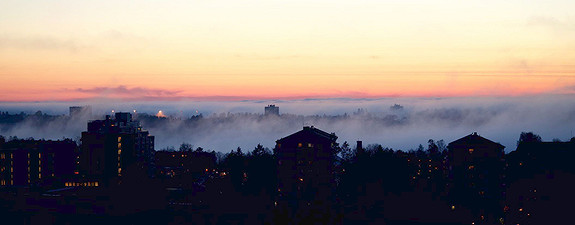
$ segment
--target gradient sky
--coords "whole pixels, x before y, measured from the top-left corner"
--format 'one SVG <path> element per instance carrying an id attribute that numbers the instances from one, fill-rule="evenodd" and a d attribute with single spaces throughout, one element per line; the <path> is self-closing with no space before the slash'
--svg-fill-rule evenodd
<path id="1" fill-rule="evenodd" d="M 404 0 L 196 0 L 92 1 L 2 0 L 0 4 L 0 101 L 63 101 L 96 98 L 134 100 L 150 99 L 155 100 L 199 99 L 216 100 L 261 99 L 291 99 L 315 97 L 350 97 L 355 98 L 397 96 L 507 96 L 575 93 L 575 1 L 509 1 Z"/>

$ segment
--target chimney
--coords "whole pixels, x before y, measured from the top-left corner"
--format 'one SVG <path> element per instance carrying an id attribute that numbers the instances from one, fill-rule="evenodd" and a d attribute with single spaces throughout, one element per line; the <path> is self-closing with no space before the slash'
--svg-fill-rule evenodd
<path id="1" fill-rule="evenodd" d="M 357 141 L 356 150 L 357 151 L 362 151 L 363 149 L 362 145 L 362 141 Z"/>

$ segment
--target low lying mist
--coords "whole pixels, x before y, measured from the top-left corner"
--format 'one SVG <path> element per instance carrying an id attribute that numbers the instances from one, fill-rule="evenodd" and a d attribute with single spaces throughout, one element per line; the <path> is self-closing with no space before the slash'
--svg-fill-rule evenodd
<path id="1" fill-rule="evenodd" d="M 240 147 L 245 150 L 251 150 L 260 143 L 266 147 L 273 148 L 276 140 L 298 131 L 304 126 L 314 126 L 327 132 L 337 133 L 339 143 L 347 141 L 353 146 L 357 140 L 362 140 L 365 146 L 375 143 L 398 150 L 416 149 L 419 144 L 426 144 L 428 139 L 443 140 L 448 143 L 473 132 L 506 146 L 506 152 L 514 150 L 521 131 L 531 131 L 541 136 L 545 142 L 557 138 L 566 142 L 572 137 L 575 126 L 575 97 L 553 95 L 553 96 L 460 98 L 394 98 L 372 99 L 313 99 L 282 101 L 191 102 L 126 102 L 108 103 L 99 102 L 29 103 L 0 103 L 0 111 L 23 118 L 4 119 L 0 123 L 0 134 L 6 137 L 60 139 L 64 137 L 78 139 L 86 128 L 88 119 L 101 119 L 105 115 L 114 112 L 131 112 L 152 135 L 156 136 L 156 149 L 164 149 L 173 146 L 176 150 L 182 142 L 190 143 L 195 147 L 224 152 Z M 68 107 L 74 105 L 90 105 L 94 116 L 82 115 L 68 116 Z M 269 104 L 274 104 L 280 108 L 280 116 L 263 116 L 264 107 Z M 165 117 L 156 117 L 160 109 Z"/>

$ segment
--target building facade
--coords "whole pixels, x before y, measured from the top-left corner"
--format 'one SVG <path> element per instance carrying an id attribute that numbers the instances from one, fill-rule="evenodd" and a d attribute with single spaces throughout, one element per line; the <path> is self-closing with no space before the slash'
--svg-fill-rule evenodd
<path id="1" fill-rule="evenodd" d="M 76 166 L 77 146 L 75 142 L 69 139 L 54 141 L 49 140 L 15 139 L 0 144 L 0 186 L 61 186 L 65 181 L 73 176 L 76 170 Z"/>
<path id="2" fill-rule="evenodd" d="M 278 171 L 278 193 L 280 202 L 291 204 L 292 206 L 313 204 L 319 202 L 329 202 L 333 195 L 336 187 L 335 178 L 336 142 L 338 136 L 320 130 L 316 128 L 306 126 L 300 131 L 276 141 L 276 152 Z"/>
<path id="3" fill-rule="evenodd" d="M 498 209 L 500 203 L 498 200 L 502 198 L 504 194 L 503 186 L 505 161 L 504 158 L 504 146 L 483 137 L 474 132 L 473 133 L 448 144 L 448 164 L 450 183 L 450 194 L 455 202 L 462 204 L 468 204 L 467 206 L 478 213 L 497 214 L 497 212 L 483 212 L 484 209 Z"/>

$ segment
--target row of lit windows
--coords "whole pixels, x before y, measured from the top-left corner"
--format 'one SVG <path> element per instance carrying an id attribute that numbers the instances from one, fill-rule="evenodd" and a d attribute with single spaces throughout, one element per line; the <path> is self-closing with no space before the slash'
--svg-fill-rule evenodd
<path id="1" fill-rule="evenodd" d="M 41 172 L 42 174 L 42 168 L 41 157 L 42 157 L 41 153 L 38 153 L 38 179 L 41 179 L 42 177 Z M 27 171 L 28 171 L 27 178 L 28 183 L 32 182 L 31 181 L 31 176 L 30 157 L 30 153 L 27 154 L 28 159 L 27 162 L 28 166 Z M 13 163 L 14 162 L 10 161 L 10 172 L 11 174 L 10 179 L 12 180 L 13 178 Z M 0 172 L 2 172 L 6 171 L 6 169 L 3 165 L 0 169 Z M 5 158 L 5 154 L 4 153 L 0 153 L 0 158 Z M 10 157 L 11 158 L 13 158 L 13 154 L 11 152 Z M 10 182 L 12 185 L 12 181 Z M 5 180 L 4 183 L 6 183 Z"/>
<path id="2" fill-rule="evenodd" d="M 42 170 L 41 159 L 42 156 L 41 153 L 38 153 L 38 179 L 41 179 L 41 174 Z"/>
<path id="3" fill-rule="evenodd" d="M 118 164 L 117 162 L 118 170 L 118 176 L 121 176 L 121 169 L 122 171 L 121 164 L 121 155 L 122 147 L 121 142 L 122 138 L 120 137 L 118 137 L 118 153 L 117 151 L 118 159 Z"/>
<path id="4" fill-rule="evenodd" d="M 313 144 L 311 143 L 307 143 L 307 147 L 312 148 L 313 146 Z M 298 147 L 302 147 L 303 145 L 303 143 L 298 143 Z M 278 147 L 280 147 L 279 145 Z"/>
<path id="5" fill-rule="evenodd" d="M 0 159 L 6 159 L 6 154 L 4 153 L 0 153 Z M 10 159 L 13 159 L 13 153 L 10 153 Z"/>
<path id="6" fill-rule="evenodd" d="M 99 186 L 99 182 L 66 182 L 65 185 L 67 187 L 97 187 Z"/>

